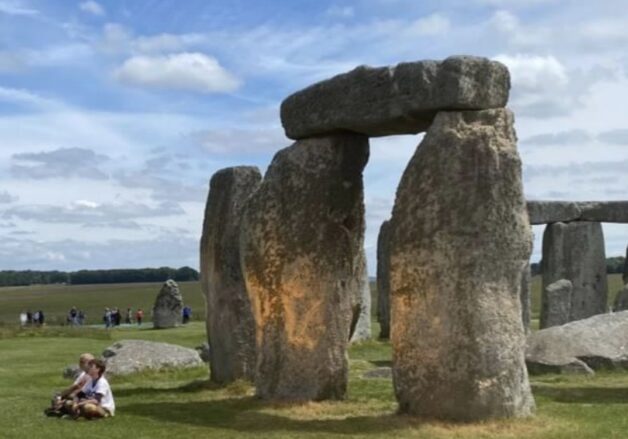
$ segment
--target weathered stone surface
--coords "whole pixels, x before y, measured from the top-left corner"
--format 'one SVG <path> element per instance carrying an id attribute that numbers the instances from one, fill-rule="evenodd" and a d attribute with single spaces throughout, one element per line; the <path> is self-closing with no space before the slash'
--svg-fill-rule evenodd
<path id="1" fill-rule="evenodd" d="M 584 319 L 593 315 L 606 312 L 608 290 L 607 282 L 604 240 L 601 223 L 581 222 L 547 224 L 543 238 L 542 267 L 542 284 L 544 290 L 551 284 L 559 280 L 564 279 L 571 281 L 573 287 L 569 321 Z"/>
<path id="2" fill-rule="evenodd" d="M 523 195 L 520 158 L 517 152 L 512 113 L 506 109 L 442 113 L 438 114 L 405 171 L 398 189 L 391 222 L 391 337 L 393 348 L 393 380 L 400 411 L 427 417 L 468 421 L 529 415 L 535 409 L 523 356 L 525 339 L 521 318 L 520 292 L 522 271 L 531 254 L 532 236 Z"/>
<path id="3" fill-rule="evenodd" d="M 581 214 L 581 211 L 577 203 L 566 201 L 528 201 L 527 206 L 530 222 L 533 225 L 572 221 L 578 220 Z"/>
<path id="4" fill-rule="evenodd" d="M 139 340 L 122 340 L 113 344 L 103 351 L 102 355 L 106 362 L 106 370 L 108 375 L 124 375 L 149 370 L 158 370 L 166 368 L 182 368 L 202 366 L 204 364 L 197 351 L 195 350 L 172 344 Z"/>
<path id="5" fill-rule="evenodd" d="M 588 201 L 582 202 L 560 201 L 528 201 L 527 204 L 531 224 L 548 224 L 558 222 L 583 221 L 597 222 L 628 223 L 628 201 Z"/>
<path id="6" fill-rule="evenodd" d="M 293 400 L 339 399 L 345 397 L 348 374 L 347 348 L 352 324 L 357 321 L 359 307 L 354 306 L 359 288 L 364 235 L 364 215 L 362 171 L 368 159 L 368 137 L 360 135 L 345 134 L 301 140 L 276 154 L 259 189 L 248 201 L 243 214 L 241 230 L 241 254 L 245 279 L 255 315 L 258 361 L 255 381 L 257 393 L 262 398 Z"/>
<path id="7" fill-rule="evenodd" d="M 183 299 L 178 286 L 174 280 L 167 280 L 163 285 L 156 299 L 153 309 L 153 325 L 155 329 L 171 328 L 180 325 L 182 320 L 182 315 Z"/>
<path id="8" fill-rule="evenodd" d="M 377 244 L 377 296 L 378 300 L 377 307 L 377 319 L 380 325 L 380 332 L 379 337 L 383 339 L 388 339 L 390 332 L 390 237 L 390 221 L 384 221 L 380 228 Z"/>
<path id="9" fill-rule="evenodd" d="M 371 338 L 371 300 L 370 281 L 367 266 L 367 261 L 365 252 L 363 249 L 360 264 L 360 269 L 358 287 L 358 301 L 357 305 L 359 308 L 357 321 L 355 327 L 352 332 L 351 338 L 351 342 L 357 342 L 367 340 Z"/>
<path id="10" fill-rule="evenodd" d="M 615 312 L 620 311 L 628 310 L 628 283 L 624 285 L 622 290 L 617 293 L 614 303 L 613 309 Z"/>
<path id="11" fill-rule="evenodd" d="M 540 318 L 540 328 L 542 329 L 554 326 L 559 326 L 571 321 L 571 311 L 573 288 L 571 281 L 565 279 L 561 279 L 549 285 L 543 289 L 542 296 L 542 302 Z"/>
<path id="12" fill-rule="evenodd" d="M 210 345 L 206 342 L 196 347 L 195 348 L 195 349 L 199 354 L 203 362 L 208 363 L 210 362 Z"/>
<path id="13" fill-rule="evenodd" d="M 530 330 L 531 314 L 531 269 L 529 261 L 525 266 L 522 272 L 521 280 L 520 299 L 522 311 L 522 321 L 525 333 L 527 334 Z"/>
<path id="14" fill-rule="evenodd" d="M 206 323 L 209 344 L 212 348 L 210 354 L 211 380 L 218 383 L 226 383 L 241 379 L 253 380 L 256 366 L 255 343 L 255 323 L 241 268 L 239 241 L 241 215 L 245 203 L 249 196 L 257 190 L 261 181 L 261 175 L 257 167 L 242 167 L 224 168 L 213 175 L 207 200 L 201 243 L 201 286 L 206 299 Z"/>
<path id="15" fill-rule="evenodd" d="M 616 313 L 598 315 L 585 319 L 571 322 L 561 326 L 556 326 L 531 333 L 527 338 L 526 361 L 531 371 L 536 373 L 562 371 L 566 367 L 572 367 L 579 362 L 585 363 L 587 367 L 594 370 L 607 369 L 628 369 L 628 310 Z"/>
<path id="16" fill-rule="evenodd" d="M 374 68 L 363 66 L 313 85 L 288 97 L 281 105 L 281 118 L 287 137 L 297 139 L 343 131 L 350 131 L 371 136 L 381 136 L 395 134 L 412 134 L 424 131 L 430 126 L 437 112 L 444 110 L 474 110 L 504 107 L 508 99 L 510 80 L 507 68 L 500 63 L 483 58 L 467 56 L 454 56 L 441 61 L 424 61 L 400 64 L 393 67 Z"/>

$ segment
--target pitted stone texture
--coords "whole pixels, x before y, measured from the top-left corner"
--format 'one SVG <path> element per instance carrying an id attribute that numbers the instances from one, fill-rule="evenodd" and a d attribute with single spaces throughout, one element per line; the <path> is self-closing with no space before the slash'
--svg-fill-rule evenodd
<path id="1" fill-rule="evenodd" d="M 562 325 L 571 321 L 571 310 L 573 290 L 573 286 L 571 281 L 565 279 L 561 279 L 549 285 L 543 289 L 542 296 L 542 302 L 540 318 L 540 328 L 542 329 Z"/>
<path id="2" fill-rule="evenodd" d="M 597 222 L 628 223 L 628 201 L 587 201 L 581 202 L 559 201 L 528 201 L 527 205 L 531 224 L 535 225 L 542 224 L 549 224 L 559 222 L 584 221 Z"/>
<path id="3" fill-rule="evenodd" d="M 256 319 L 257 358 L 256 388 L 258 396 L 268 399 L 297 400 L 341 399 L 345 397 L 348 375 L 347 347 L 356 309 L 355 300 L 361 280 L 359 276 L 364 236 L 364 215 L 362 171 L 368 159 L 368 137 L 360 135 L 347 134 L 301 140 L 276 154 L 259 189 L 248 201 L 243 214 L 241 230 L 241 254 L 245 279 Z"/>
<path id="4" fill-rule="evenodd" d="M 377 307 L 377 319 L 380 325 L 380 332 L 379 337 L 383 339 L 388 339 L 390 335 L 390 244 L 390 221 L 384 221 L 380 227 L 377 244 L 377 296 L 378 300 Z"/>
<path id="5" fill-rule="evenodd" d="M 628 310 L 611 314 L 603 314 L 534 332 L 527 337 L 526 361 L 530 368 L 531 372 L 556 372 L 554 369 L 576 364 L 580 362 L 585 363 L 587 367 L 594 370 L 607 369 L 628 369 Z"/>
<path id="6" fill-rule="evenodd" d="M 530 331 L 531 313 L 531 269 L 529 261 L 524 268 L 522 272 L 521 281 L 520 299 L 522 310 L 522 323 L 526 334 Z"/>
<path id="7" fill-rule="evenodd" d="M 508 69 L 500 63 L 483 58 L 467 56 L 454 56 L 441 61 L 423 61 L 399 64 L 393 67 L 374 68 L 361 66 L 351 71 L 313 85 L 288 97 L 281 105 L 281 118 L 287 137 L 294 139 L 344 131 L 350 131 L 371 136 L 381 136 L 397 134 L 414 134 L 424 131 L 429 127 L 437 113 L 442 110 L 475 110 L 504 107 L 507 103 L 510 85 Z"/>
<path id="8" fill-rule="evenodd" d="M 569 321 L 578 320 L 606 312 L 608 294 L 604 240 L 601 223 L 581 222 L 562 223 L 548 224 L 543 235 L 542 274 L 543 291 L 549 285 L 561 279 L 566 279 L 572 282 L 573 289 L 570 310 Z"/>
<path id="9" fill-rule="evenodd" d="M 521 317 L 520 289 L 522 272 L 531 254 L 532 235 L 523 194 L 521 175 L 521 161 L 517 152 L 512 113 L 504 108 L 495 110 L 439 113 L 406 169 L 397 192 L 391 223 L 391 329 L 394 387 L 401 411 L 425 417 L 466 421 L 531 415 L 534 405 L 523 356 L 525 339 Z"/>
<path id="10" fill-rule="evenodd" d="M 123 375 L 150 370 L 195 367 L 204 365 L 199 353 L 195 350 L 172 344 L 139 340 L 120 340 L 104 350 L 102 355 L 106 363 L 106 374 L 111 375 Z"/>
<path id="11" fill-rule="evenodd" d="M 167 280 L 163 285 L 156 299 L 153 309 L 153 326 L 157 329 L 171 328 L 180 325 L 182 320 L 182 315 L 183 299 L 178 286 L 174 280 Z"/>
<path id="12" fill-rule="evenodd" d="M 623 289 L 618 292 L 615 299 L 613 309 L 615 312 L 620 311 L 628 310 L 628 283 L 624 285 Z"/>
<path id="13" fill-rule="evenodd" d="M 224 168 L 213 175 L 207 200 L 201 242 L 201 286 L 206 299 L 206 322 L 210 353 L 211 380 L 218 383 L 226 383 L 241 379 L 253 380 L 256 366 L 255 343 L 255 323 L 241 268 L 239 240 L 241 214 L 245 203 L 249 196 L 257 190 L 261 181 L 261 175 L 257 167 L 242 167 Z"/>
<path id="14" fill-rule="evenodd" d="M 361 260 L 359 264 L 359 271 L 357 275 L 359 280 L 358 287 L 358 302 L 356 305 L 358 309 L 358 316 L 357 321 L 351 335 L 351 342 L 365 341 L 371 338 L 371 298 L 370 281 L 367 266 L 367 261 L 365 252 L 363 250 Z"/>

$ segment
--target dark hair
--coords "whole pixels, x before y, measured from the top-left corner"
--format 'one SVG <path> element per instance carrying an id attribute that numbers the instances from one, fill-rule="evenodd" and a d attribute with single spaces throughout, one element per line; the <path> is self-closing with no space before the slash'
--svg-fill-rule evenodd
<path id="1" fill-rule="evenodd" d="M 101 377 L 104 373 L 106 369 L 106 365 L 104 361 L 100 359 L 94 359 L 87 363 L 91 366 L 94 366 L 98 369 L 99 373 L 99 377 Z"/>

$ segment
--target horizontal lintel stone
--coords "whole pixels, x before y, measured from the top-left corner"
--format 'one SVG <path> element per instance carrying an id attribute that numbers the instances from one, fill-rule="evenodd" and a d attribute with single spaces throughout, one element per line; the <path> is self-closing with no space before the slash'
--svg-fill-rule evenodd
<path id="1" fill-rule="evenodd" d="M 468 56 L 454 56 L 441 61 L 432 60 L 404 63 L 395 66 L 374 68 L 363 66 L 312 85 L 287 97 L 281 105 L 281 118 L 287 137 L 297 139 L 344 131 L 350 131 L 374 137 L 399 134 L 415 134 L 426 130 L 431 124 L 436 114 L 441 111 L 479 110 L 504 107 L 508 101 L 510 78 L 507 68 L 501 63 L 484 58 Z"/>
<path id="2" fill-rule="evenodd" d="M 530 223 L 534 225 L 558 222 L 582 221 L 599 222 L 622 223 L 628 223 L 628 201 L 587 201 L 581 202 L 559 201 L 528 201 L 527 204 Z"/>

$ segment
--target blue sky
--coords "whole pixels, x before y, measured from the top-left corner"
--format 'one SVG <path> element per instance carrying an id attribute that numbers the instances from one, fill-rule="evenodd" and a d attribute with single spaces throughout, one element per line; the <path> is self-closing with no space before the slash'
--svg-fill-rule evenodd
<path id="1" fill-rule="evenodd" d="M 482 55 L 505 62 L 511 71 L 513 85 L 509 106 L 514 110 L 524 173 L 524 189 L 529 199 L 611 200 L 628 198 L 628 52 L 628 16 L 624 0 L 598 1 L 594 7 L 577 0 L 470 0 L 416 1 L 404 0 L 302 1 L 79 1 L 0 0 L 0 269 L 63 269 L 198 265 L 198 244 L 209 177 L 221 167 L 256 164 L 263 172 L 276 151 L 292 143 L 283 135 L 277 110 L 282 99 L 299 88 L 362 64 L 377 66 L 422 59 L 441 59 L 453 54 Z M 366 244 L 370 270 L 374 273 L 376 236 L 380 223 L 389 216 L 399 178 L 422 136 L 400 136 L 371 140 L 371 158 L 365 173 L 367 216 Z M 628 225 L 604 225 L 608 255 L 623 255 L 628 241 Z M 536 238 L 533 260 L 539 260 L 541 227 L 534 227 Z"/>

